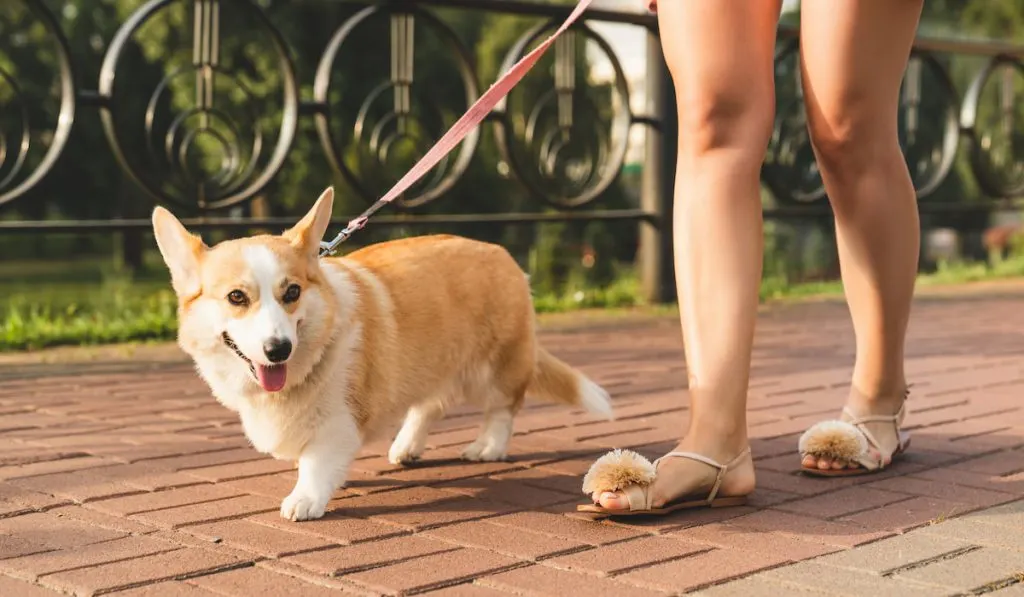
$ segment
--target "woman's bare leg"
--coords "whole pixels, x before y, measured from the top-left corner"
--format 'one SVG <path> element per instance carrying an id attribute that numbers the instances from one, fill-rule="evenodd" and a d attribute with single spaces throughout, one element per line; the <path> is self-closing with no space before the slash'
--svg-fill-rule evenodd
<path id="1" fill-rule="evenodd" d="M 901 405 L 906 384 L 904 369 L 904 345 L 918 263 L 920 230 L 914 187 L 898 145 L 897 122 L 899 91 L 924 0 L 803 0 L 801 10 L 801 59 L 809 126 L 818 162 L 834 210 L 842 277 L 856 335 L 856 357 L 849 405 L 859 414 L 895 414 Z M 803 465 L 825 469 L 858 465 L 806 455 Z M 891 425 L 881 424 L 875 435 L 888 451 L 898 443 Z"/>
<path id="2" fill-rule="evenodd" d="M 780 4 L 777 0 L 663 0 L 658 7 L 662 47 L 674 81 L 679 115 L 678 161 L 676 167 L 674 239 L 675 264 L 682 325 L 689 375 L 691 414 L 689 428 L 677 449 L 699 453 L 721 462 L 729 462 L 747 446 L 746 399 L 762 262 L 762 218 L 759 188 L 759 172 L 770 134 L 774 109 L 773 55 Z M 667 459 L 660 464 L 658 476 L 652 487 L 655 506 L 687 494 L 714 478 L 715 471 L 703 464 L 680 459 Z M 749 460 L 727 479 L 722 494 L 744 494 L 754 489 L 754 471 Z M 605 508 L 628 509 L 628 503 L 622 494 L 607 492 L 595 497 Z"/>

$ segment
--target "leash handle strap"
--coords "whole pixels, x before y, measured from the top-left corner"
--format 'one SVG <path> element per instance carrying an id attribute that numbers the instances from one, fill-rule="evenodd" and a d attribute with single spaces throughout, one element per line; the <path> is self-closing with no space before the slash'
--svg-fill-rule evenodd
<path id="1" fill-rule="evenodd" d="M 591 4 L 592 0 L 579 0 L 578 4 L 558 29 L 543 42 L 521 59 L 496 81 L 405 175 L 382 197 L 356 218 L 350 221 L 344 230 L 330 242 L 321 243 L 321 256 L 333 254 L 337 247 L 355 232 L 363 228 L 370 217 L 380 209 L 397 198 L 433 168 L 443 158 L 455 148 L 471 130 L 480 124 L 497 104 L 504 98 L 535 65 L 547 49 L 553 44 L 555 40 L 575 22 Z"/>

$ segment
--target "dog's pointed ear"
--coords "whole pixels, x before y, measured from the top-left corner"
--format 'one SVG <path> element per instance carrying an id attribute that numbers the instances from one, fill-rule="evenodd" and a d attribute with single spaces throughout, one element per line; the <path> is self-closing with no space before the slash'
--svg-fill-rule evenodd
<path id="1" fill-rule="evenodd" d="M 329 225 L 332 213 L 334 196 L 333 187 L 328 187 L 321 195 L 309 212 L 293 227 L 285 232 L 283 236 L 290 241 L 292 245 L 305 252 L 310 258 L 315 259 L 319 256 L 320 244 Z"/>
<path id="2" fill-rule="evenodd" d="M 199 272 L 199 261 L 202 254 L 208 249 L 200 238 L 188 232 L 178 219 L 166 209 L 158 206 L 153 212 L 152 219 L 154 234 L 159 249 L 170 271 L 174 290 L 181 297 L 192 297 L 200 294 L 201 286 Z"/>

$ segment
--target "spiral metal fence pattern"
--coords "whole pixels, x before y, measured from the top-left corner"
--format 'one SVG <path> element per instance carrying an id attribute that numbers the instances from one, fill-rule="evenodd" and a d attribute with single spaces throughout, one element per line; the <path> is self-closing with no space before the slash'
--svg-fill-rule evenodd
<path id="1" fill-rule="evenodd" d="M 314 67 L 298 69 L 284 35 L 257 0 L 148 0 L 126 18 L 106 46 L 95 89 L 82 89 L 68 40 L 44 0 L 9 0 L 45 31 L 29 43 L 48 44 L 54 58 L 53 113 L 46 118 L 23 93 L 17 66 L 0 63 L 0 209 L 37 199 L 31 191 L 50 173 L 70 141 L 83 109 L 98 109 L 109 148 L 123 171 L 157 203 L 172 205 L 201 217 L 200 226 L 237 228 L 276 221 L 223 217 L 224 209 L 244 205 L 259 195 L 283 168 L 303 119 L 311 119 L 329 165 L 368 203 L 387 189 L 396 168 L 427 149 L 488 84 L 477 71 L 469 48 L 439 14 L 448 8 L 535 17 L 537 24 L 515 42 L 503 60 L 503 69 L 513 64 L 558 24 L 569 8 L 515 0 L 401 0 L 356 4 L 350 17 L 338 24 Z M 416 208 L 437 200 L 459 182 L 483 142 L 479 129 L 396 205 L 409 213 L 400 222 L 509 222 L 563 220 L 628 220 L 663 229 L 669 207 L 675 116 L 667 76 L 656 49 L 657 21 L 647 14 L 593 10 L 556 43 L 549 68 L 538 69 L 526 77 L 548 90 L 530 104 L 512 93 L 488 118 L 506 176 L 537 202 L 530 213 L 416 215 Z M 971 177 L 992 206 L 1021 198 L 1024 189 L 1024 46 L 918 38 L 902 84 L 900 107 L 900 140 L 924 211 L 977 211 L 986 205 L 930 204 L 928 199 L 952 173 L 958 152 L 966 152 Z M 782 28 L 776 59 L 779 106 L 761 178 L 778 202 L 765 217 L 822 217 L 828 207 L 807 134 L 797 65 L 798 45 L 794 31 Z M 360 49 L 351 42 L 358 29 L 386 21 L 391 71 L 381 73 L 352 119 L 342 115 L 334 106 L 339 70 L 357 64 Z M 191 59 L 166 63 L 163 78 L 148 90 L 122 76 L 127 62 L 133 61 L 134 43 L 153 19 L 170 16 L 177 41 L 191 44 Z M 631 90 L 619 56 L 593 25 L 600 22 L 625 24 L 645 29 L 649 39 L 646 113 L 636 113 L 630 101 Z M 633 127 L 649 129 L 640 202 L 631 209 L 600 209 L 600 197 L 622 172 Z M 253 73 L 239 72 L 224 53 L 229 41 L 221 34 L 226 22 L 246 18 L 244 34 L 272 56 L 273 89 L 252 92 Z M 439 41 L 463 88 L 462 106 L 443 105 L 414 66 L 424 34 Z M 145 220 L 89 221 L 0 221 L 0 234 L 31 231 L 144 228 Z M 580 75 L 582 58 L 597 56 L 611 66 L 601 94 L 585 93 L 590 77 Z M 949 56 L 974 55 L 977 65 L 965 90 L 952 83 Z M 148 97 L 144 113 L 126 117 L 121 106 L 126 93 Z M 642 240 L 666 250 L 663 235 L 655 232 Z M 312 97 L 302 97 L 301 83 L 311 84 Z M 176 91 L 184 81 L 192 88 L 187 97 Z M 311 72 L 313 80 L 300 80 L 298 72 Z M 377 221 L 388 225 L 395 217 L 383 215 Z M 7 37 L 0 35 L 0 58 Z"/>

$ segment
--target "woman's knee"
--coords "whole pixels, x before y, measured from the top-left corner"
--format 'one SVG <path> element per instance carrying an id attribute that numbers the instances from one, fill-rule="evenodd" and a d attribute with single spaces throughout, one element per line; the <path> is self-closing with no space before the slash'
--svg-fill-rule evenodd
<path id="1" fill-rule="evenodd" d="M 749 81 L 722 89 L 706 86 L 688 91 L 677 88 L 679 133 L 679 150 L 681 154 L 696 157 L 720 150 L 726 150 L 749 159 L 758 167 L 763 159 L 771 134 L 774 117 L 774 90 L 770 84 L 760 92 L 750 89 Z"/>
<path id="2" fill-rule="evenodd" d="M 891 159 L 894 151 L 899 152 L 895 107 L 891 108 L 869 98 L 855 94 L 847 94 L 837 99 L 809 98 L 807 102 L 808 127 L 812 144 L 819 166 L 827 176 L 842 178 L 859 176 L 879 159 Z"/>

